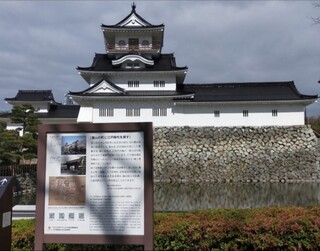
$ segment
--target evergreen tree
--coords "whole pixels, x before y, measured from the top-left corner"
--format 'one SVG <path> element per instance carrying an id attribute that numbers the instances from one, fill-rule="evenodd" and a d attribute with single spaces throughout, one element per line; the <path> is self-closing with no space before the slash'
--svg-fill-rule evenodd
<path id="1" fill-rule="evenodd" d="M 5 124 L 0 124 L 0 165 L 19 164 L 20 159 L 29 159 L 36 158 L 37 154 L 37 140 L 38 136 L 37 129 L 39 123 L 40 123 L 35 113 L 35 110 L 32 105 L 25 104 L 20 106 L 14 106 L 10 118 L 12 123 L 16 123 L 21 125 L 23 129 L 23 136 L 20 137 L 18 131 L 9 130 L 5 130 Z"/>
<path id="2" fill-rule="evenodd" d="M 35 109 L 32 105 L 28 104 L 22 104 L 24 105 L 15 106 L 13 107 L 12 112 L 10 118 L 13 123 L 17 123 L 22 125 L 24 134 L 32 134 L 33 139 L 37 139 L 37 128 L 39 123 L 40 123 L 35 113 Z"/>
<path id="3" fill-rule="evenodd" d="M 8 130 L 4 130 L 0 132 L 0 139 L 1 137 L 0 146 L 0 165 L 4 166 L 5 165 L 18 164 L 20 160 L 21 156 L 21 149 L 22 143 L 21 139 L 16 131 Z"/>

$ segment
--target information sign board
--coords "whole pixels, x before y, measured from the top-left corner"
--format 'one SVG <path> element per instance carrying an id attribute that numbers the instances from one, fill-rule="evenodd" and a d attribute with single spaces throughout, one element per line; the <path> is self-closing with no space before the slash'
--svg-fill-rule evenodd
<path id="1" fill-rule="evenodd" d="M 153 135 L 151 123 L 135 123 L 121 124 L 81 124 L 39 125 L 37 190 L 37 211 L 35 249 L 42 249 L 44 243 L 136 244 L 144 245 L 149 251 L 153 246 L 153 174 L 152 153 Z"/>

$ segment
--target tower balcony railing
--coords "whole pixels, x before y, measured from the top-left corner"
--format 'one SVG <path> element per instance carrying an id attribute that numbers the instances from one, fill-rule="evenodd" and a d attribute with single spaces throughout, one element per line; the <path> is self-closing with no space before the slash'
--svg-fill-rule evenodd
<path id="1" fill-rule="evenodd" d="M 148 52 L 154 53 L 159 52 L 161 47 L 160 44 L 153 44 L 151 45 L 112 45 L 108 45 L 107 48 L 108 52 L 113 53 L 122 53 L 131 51 Z"/>

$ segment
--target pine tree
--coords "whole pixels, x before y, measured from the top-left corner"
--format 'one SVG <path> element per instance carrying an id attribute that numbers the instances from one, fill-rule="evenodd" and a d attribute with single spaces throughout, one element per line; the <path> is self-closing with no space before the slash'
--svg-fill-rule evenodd
<path id="1" fill-rule="evenodd" d="M 19 164 L 20 160 L 25 159 L 31 159 L 36 158 L 37 154 L 37 140 L 38 136 L 37 129 L 38 125 L 40 122 L 36 116 L 34 107 L 31 105 L 26 104 L 22 105 L 13 107 L 10 118 L 12 123 L 16 123 L 21 125 L 24 134 L 20 137 L 18 131 L 9 130 L 5 130 L 5 125 L 3 124 L 0 125 L 0 165 Z"/>

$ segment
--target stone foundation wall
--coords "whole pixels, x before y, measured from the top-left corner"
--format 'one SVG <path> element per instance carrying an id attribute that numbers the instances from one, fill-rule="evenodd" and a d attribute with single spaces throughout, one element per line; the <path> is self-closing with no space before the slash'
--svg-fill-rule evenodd
<path id="1" fill-rule="evenodd" d="M 320 181 L 320 170 L 319 163 L 320 157 L 318 140 L 309 126 L 294 126 L 290 127 L 174 127 L 164 127 L 154 128 L 154 181 L 173 182 L 291 182 Z"/>

